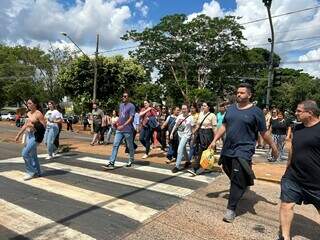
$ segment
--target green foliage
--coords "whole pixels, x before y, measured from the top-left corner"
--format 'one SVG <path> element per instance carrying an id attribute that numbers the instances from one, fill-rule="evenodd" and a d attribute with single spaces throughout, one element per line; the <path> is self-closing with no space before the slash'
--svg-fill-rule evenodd
<path id="1" fill-rule="evenodd" d="M 129 54 L 135 58 L 149 70 L 156 68 L 160 73 L 159 83 L 163 85 L 165 90 L 164 95 L 174 97 L 176 102 L 180 101 L 177 97 L 183 96 L 184 101 L 190 102 L 191 98 L 195 98 L 193 88 L 215 90 L 210 88 L 213 84 L 209 83 L 215 80 L 214 75 L 221 64 L 223 64 L 230 55 L 235 55 L 244 50 L 244 46 L 241 41 L 244 39 L 241 30 L 244 28 L 236 22 L 234 17 L 229 16 L 222 18 L 211 18 L 205 15 L 200 15 L 190 21 L 187 21 L 187 16 L 182 14 L 177 14 L 162 18 L 159 24 L 151 28 L 147 28 L 141 32 L 133 30 L 123 36 L 123 40 L 132 40 L 140 43 L 138 49 Z M 180 94 L 171 95 L 169 89 L 171 89 L 172 81 Z M 196 96 L 197 99 L 201 96 Z"/>
<path id="2" fill-rule="evenodd" d="M 105 57 L 99 56 L 97 63 L 98 74 L 97 79 L 97 98 L 101 105 L 106 109 L 113 109 L 118 107 L 123 91 L 127 91 L 131 94 L 133 93 L 135 88 L 141 84 L 147 83 L 150 81 L 147 77 L 147 73 L 142 66 L 132 59 L 126 59 L 121 56 L 109 57 Z M 79 96 L 92 96 L 93 88 L 93 61 L 85 57 L 79 57 L 63 68 L 58 75 L 58 80 L 60 85 L 76 104 L 79 100 Z"/>
<path id="3" fill-rule="evenodd" d="M 22 103 L 26 101 L 26 99 L 32 95 L 37 95 L 39 99 L 46 101 L 50 99 L 58 101 L 63 97 L 63 90 L 58 86 L 55 77 L 59 67 L 59 62 L 56 61 L 52 52 L 46 53 L 38 48 L 30 48 L 22 46 L 10 47 L 11 46 L 0 45 L 0 81 L 1 85 L 0 89 L 5 94 L 1 94 L 1 103 L 0 105 Z"/>

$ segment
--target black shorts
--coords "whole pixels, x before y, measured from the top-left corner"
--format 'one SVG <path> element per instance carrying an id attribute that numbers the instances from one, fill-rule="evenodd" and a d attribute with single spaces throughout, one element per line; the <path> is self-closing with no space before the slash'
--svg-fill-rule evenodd
<path id="1" fill-rule="evenodd" d="M 99 124 L 93 123 L 93 129 L 94 133 L 100 133 L 101 129 L 101 124 Z"/>
<path id="2" fill-rule="evenodd" d="M 298 183 L 292 179 L 287 177 L 283 177 L 281 181 L 281 194 L 280 198 L 282 202 L 291 203 L 295 203 L 299 205 L 303 204 L 301 203 L 308 204 L 313 204 L 319 211 L 320 209 L 320 191 L 318 191 L 307 189 L 302 186 Z"/>

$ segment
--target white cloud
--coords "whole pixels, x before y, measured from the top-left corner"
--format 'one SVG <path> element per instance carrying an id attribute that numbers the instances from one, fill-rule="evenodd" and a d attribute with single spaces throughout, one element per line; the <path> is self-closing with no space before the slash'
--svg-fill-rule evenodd
<path id="1" fill-rule="evenodd" d="M 0 40 L 7 41 L 16 42 L 22 38 L 24 42 L 29 42 L 36 41 L 41 42 L 50 40 L 51 42 L 61 41 L 62 37 L 59 32 L 67 32 L 69 36 L 81 46 L 94 46 L 96 34 L 100 33 L 101 47 L 107 48 L 111 48 L 119 44 L 119 39 L 124 33 L 127 27 L 127 22 L 131 16 L 131 12 L 128 6 L 118 4 L 128 1 L 122 0 L 113 1 L 95 0 L 85 1 L 77 0 L 75 4 L 67 9 L 56 1 L 50 0 L 33 1 L 27 0 L 20 0 L 14 1 L 6 0 L 2 0 L 0 8 L 0 32 Z"/>
<path id="2" fill-rule="evenodd" d="M 145 6 L 143 1 L 137 1 L 135 5 L 135 6 L 141 13 L 143 17 L 146 17 L 148 15 L 149 9 L 147 5 L 146 4 Z"/>
<path id="3" fill-rule="evenodd" d="M 299 57 L 299 61 L 310 61 L 315 60 L 318 62 L 311 62 L 303 64 L 303 67 L 304 71 L 309 73 L 312 75 L 320 77 L 320 62 L 318 61 L 320 58 L 320 48 L 317 49 L 313 50 L 312 50 L 303 55 Z M 300 67 L 296 67 L 294 68 L 298 68 Z"/>
<path id="4" fill-rule="evenodd" d="M 283 41 L 320 36 L 320 8 L 302 12 L 279 17 L 277 18 L 273 18 L 273 22 L 276 42 Z M 216 0 L 213 0 L 209 3 L 205 3 L 201 12 L 189 15 L 189 18 L 193 18 L 199 14 L 205 14 L 211 17 L 219 17 L 227 15 L 242 16 L 238 23 L 244 23 L 259 19 L 268 17 L 266 8 L 261 0 L 236 0 L 236 9 L 229 11 L 223 11 Z M 245 27 L 243 34 L 246 39 L 245 44 L 249 47 L 263 47 L 269 49 L 268 39 L 270 36 L 270 26 L 268 21 L 262 21 L 254 23 L 242 25 Z M 310 53 L 314 47 L 319 45 L 319 38 L 300 41 L 295 41 L 284 43 L 275 43 L 275 52 L 281 56 L 282 60 L 297 60 L 297 54 L 303 54 L 308 51 L 309 51 L 306 55 Z M 272 16 L 307 8 L 318 6 L 320 3 L 318 0 L 283 0 L 281 1 L 273 1 L 272 3 L 271 12 Z M 306 65 L 295 66 L 313 74 L 317 73 L 319 77 L 319 72 L 315 68 L 313 71 L 311 65 L 305 66 Z M 319 70 L 319 65 L 316 66 Z M 291 54 L 295 51 L 295 54 Z"/>

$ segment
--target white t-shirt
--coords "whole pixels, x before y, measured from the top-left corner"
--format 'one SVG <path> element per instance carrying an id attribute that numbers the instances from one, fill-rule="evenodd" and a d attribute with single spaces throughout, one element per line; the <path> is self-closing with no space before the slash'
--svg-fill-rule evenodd
<path id="1" fill-rule="evenodd" d="M 47 124 L 50 125 L 56 124 L 58 123 L 53 123 L 53 121 L 55 121 L 59 119 L 63 119 L 63 118 L 62 114 L 57 110 L 55 109 L 53 110 L 48 110 L 45 115 L 45 117 L 47 120 Z"/>
<path id="2" fill-rule="evenodd" d="M 177 118 L 176 121 L 176 125 L 178 132 L 179 137 L 185 137 L 190 138 L 192 134 L 192 128 L 194 125 L 194 123 L 192 117 L 190 115 L 186 118 L 187 117 L 182 115 L 184 114 L 180 114 Z"/>

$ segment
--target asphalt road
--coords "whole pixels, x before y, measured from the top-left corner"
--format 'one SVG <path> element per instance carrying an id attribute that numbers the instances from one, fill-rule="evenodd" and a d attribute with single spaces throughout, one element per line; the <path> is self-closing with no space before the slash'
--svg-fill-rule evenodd
<path id="1" fill-rule="evenodd" d="M 214 180 L 215 175 L 211 174 L 200 178 L 192 178 L 186 173 L 173 174 L 166 166 L 141 161 L 130 169 L 123 167 L 124 162 L 118 162 L 118 168 L 112 171 L 102 171 L 101 166 L 106 160 L 98 156 L 74 152 L 70 152 L 49 162 L 44 159 L 45 154 L 39 153 L 43 177 L 27 181 L 22 180 L 24 173 L 24 163 L 20 155 L 22 144 L 0 143 L 0 239 L 120 239 L 137 229 L 174 204 L 179 202 L 199 188 Z"/>

